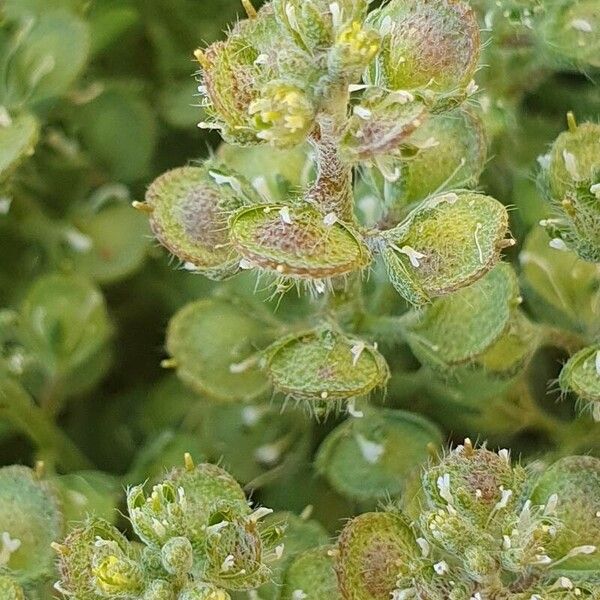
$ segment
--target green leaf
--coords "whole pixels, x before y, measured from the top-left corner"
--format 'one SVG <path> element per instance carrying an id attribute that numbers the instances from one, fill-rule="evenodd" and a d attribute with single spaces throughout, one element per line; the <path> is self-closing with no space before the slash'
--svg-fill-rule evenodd
<path id="1" fill-rule="evenodd" d="M 36 118 L 28 114 L 24 114 L 14 117 L 9 125 L 0 125 L 0 182 L 4 181 L 14 170 L 20 163 L 33 153 L 39 136 L 39 124 Z"/>

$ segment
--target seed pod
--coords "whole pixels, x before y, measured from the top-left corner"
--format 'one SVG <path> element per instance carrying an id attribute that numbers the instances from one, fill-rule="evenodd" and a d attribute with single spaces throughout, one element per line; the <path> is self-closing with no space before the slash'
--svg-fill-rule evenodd
<path id="1" fill-rule="evenodd" d="M 333 562 L 334 547 L 330 546 L 324 546 L 306 551 L 298 556 L 286 570 L 280 595 L 280 600 L 296 600 L 300 598 L 307 600 L 321 600 L 325 598 L 332 600 L 341 600 L 342 596 L 338 590 L 337 580 Z"/>
<path id="2" fill-rule="evenodd" d="M 116 598 L 124 598 L 139 597 L 145 588 L 144 573 L 133 552 L 124 550 L 118 542 L 111 540 L 96 539 L 93 545 L 91 567 L 93 585 L 100 596 Z"/>
<path id="3" fill-rule="evenodd" d="M 559 383 L 563 392 L 573 391 L 580 399 L 586 409 L 590 409 L 595 421 L 600 421 L 600 345 L 594 345 L 583 349 L 570 358 L 561 371 L 559 379 Z"/>
<path id="4" fill-rule="evenodd" d="M 294 206 L 267 205 L 244 208 L 234 214 L 230 220 L 230 235 L 233 246 L 250 264 L 277 274 L 302 279 L 314 280 L 343 275 L 363 269 L 370 263 L 371 255 L 358 233 L 345 224 L 335 220 L 330 224 L 327 217 L 308 204 Z"/>
<path id="5" fill-rule="evenodd" d="M 0 569 L 7 569 L 14 573 L 15 579 L 20 583 L 29 583 L 49 576 L 52 572 L 54 557 L 50 544 L 62 534 L 63 520 L 59 505 L 58 495 L 50 484 L 42 480 L 29 468 L 18 466 L 9 466 L 0 468 Z"/>
<path id="6" fill-rule="evenodd" d="M 366 501 L 382 500 L 402 493 L 411 474 L 428 460 L 431 448 L 440 447 L 442 440 L 441 434 L 435 425 L 424 418 L 403 411 L 386 409 L 371 409 L 362 418 L 348 419 L 331 432 L 320 446 L 316 459 L 316 468 L 339 493 L 352 499 Z"/>
<path id="7" fill-rule="evenodd" d="M 191 573 L 194 561 L 193 550 L 191 543 L 187 538 L 179 536 L 169 539 L 164 545 L 161 550 L 162 565 L 167 572 L 178 577 L 184 577 Z"/>
<path id="8" fill-rule="evenodd" d="M 93 573 L 93 556 L 96 540 L 112 541 L 127 555 L 131 550 L 128 540 L 114 527 L 109 523 L 101 519 L 94 518 L 88 520 L 70 532 L 61 544 L 55 544 L 54 548 L 58 554 L 58 570 L 61 578 L 56 587 L 67 596 L 73 596 L 81 600 L 99 600 Z"/>
<path id="9" fill-rule="evenodd" d="M 383 39 L 381 52 L 377 60 L 377 67 L 371 71 L 371 77 L 377 85 L 395 90 L 421 88 L 427 88 L 437 93 L 455 93 L 468 84 L 472 78 L 478 62 L 480 41 L 479 28 L 475 14 L 467 4 L 459 0 L 444 0 L 436 3 L 425 0 L 392 0 L 381 9 L 372 12 L 368 21 L 381 31 Z"/>
<path id="10" fill-rule="evenodd" d="M 192 388 L 221 402 L 248 400 L 258 397 L 268 389 L 268 379 L 259 369 L 255 358 L 257 350 L 265 346 L 273 339 L 270 332 L 262 321 L 250 315 L 240 306 L 223 300 L 207 299 L 188 304 L 171 319 L 167 334 L 167 350 L 176 362 L 177 375 Z"/>
<path id="11" fill-rule="evenodd" d="M 179 595 L 177 600 L 231 600 L 230 595 L 224 590 L 210 583 L 200 582 L 191 584 L 184 589 Z"/>
<path id="12" fill-rule="evenodd" d="M 538 481 L 531 495 L 531 500 L 535 503 L 547 505 L 556 503 L 555 515 L 559 522 L 556 536 L 546 549 L 549 556 L 555 561 L 560 561 L 552 568 L 555 572 L 567 575 L 575 580 L 586 580 L 600 568 L 600 486 L 600 460 L 590 456 L 573 456 L 560 459 L 545 471 Z"/>
<path id="13" fill-rule="evenodd" d="M 328 329 L 316 329 L 300 334 L 293 334 L 274 343 L 267 351 L 267 371 L 274 387 L 279 392 L 299 399 L 321 401 L 343 400 L 368 394 L 376 388 L 384 386 L 389 378 L 389 372 L 386 361 L 376 348 L 361 341 L 350 340 L 342 334 Z"/>
<path id="14" fill-rule="evenodd" d="M 391 199 L 392 207 L 398 203 L 404 205 L 424 198 L 445 188 L 470 187 L 476 184 L 485 165 L 487 153 L 487 142 L 482 122 L 472 110 L 458 109 L 443 114 L 433 115 L 406 140 L 405 146 L 417 153 L 413 157 L 401 161 L 397 196 Z"/>
<path id="15" fill-rule="evenodd" d="M 24 114 L 11 119 L 9 124 L 0 126 L 0 183 L 4 182 L 20 164 L 24 160 L 33 153 L 39 137 L 39 124 L 36 118 L 28 114 Z"/>
<path id="16" fill-rule="evenodd" d="M 458 446 L 455 450 L 444 456 L 440 463 L 427 469 L 422 475 L 422 485 L 428 504 L 433 510 L 446 509 L 450 506 L 459 513 L 457 518 L 463 519 L 474 527 L 484 529 L 488 526 L 490 515 L 501 509 L 506 510 L 511 507 L 518 506 L 527 482 L 527 473 L 519 464 L 512 466 L 507 450 L 496 453 L 484 448 L 474 448 L 467 439 L 464 446 Z M 447 542 L 452 544 L 461 541 L 449 539 L 453 536 L 449 535 Z M 440 540 L 445 537 L 443 529 L 438 536 Z M 454 514 L 452 510 L 448 509 L 450 515 Z"/>
<path id="17" fill-rule="evenodd" d="M 227 225 L 228 214 L 247 203 L 258 200 L 252 188 L 243 178 L 229 170 L 209 162 L 200 167 L 182 167 L 167 172 L 154 181 L 146 193 L 146 208 L 151 211 L 150 225 L 158 240 L 173 254 L 211 279 L 223 279 L 237 273 L 239 258 L 230 246 Z"/>
<path id="18" fill-rule="evenodd" d="M 432 298 L 453 292 L 476 281 L 492 268 L 498 260 L 502 248 L 512 244 L 504 239 L 507 232 L 508 216 L 506 209 L 502 204 L 490 197 L 471 192 L 450 193 L 428 198 L 418 205 L 401 224 L 381 234 L 385 244 L 382 253 L 391 282 L 399 293 L 410 302 L 417 305 L 426 303 Z"/>
<path id="19" fill-rule="evenodd" d="M 4 600 L 26 600 L 24 591 L 18 583 L 11 577 L 7 575 L 0 575 L 0 597 Z"/>
<path id="20" fill-rule="evenodd" d="M 547 230 L 554 239 L 558 238 L 558 245 L 573 248 L 585 261 L 600 262 L 600 166 L 600 125 L 593 123 L 584 123 L 578 126 L 570 113 L 569 118 L 569 130 L 558 136 L 548 155 L 539 158 L 542 167 L 538 180 L 541 190 L 554 205 L 559 217 L 543 221 Z"/>
<path id="21" fill-rule="evenodd" d="M 365 513 L 348 522 L 342 531 L 338 540 L 336 562 L 335 566 L 341 595 L 344 600 L 389 600 L 393 591 L 398 587 L 398 581 L 414 577 L 420 569 L 420 561 L 421 551 L 406 520 L 402 515 L 393 513 Z"/>
<path id="22" fill-rule="evenodd" d="M 518 283 L 515 273 L 508 264 L 499 264 L 477 282 L 446 297 L 437 300 L 422 311 L 415 311 L 408 316 L 407 340 L 412 350 L 421 361 L 438 370 L 443 371 L 468 362 L 480 356 L 495 344 L 507 329 L 512 311 L 518 304 Z"/>
<path id="23" fill-rule="evenodd" d="M 161 579 L 158 579 L 151 582 L 145 590 L 141 600 L 176 600 L 175 591 L 172 585 L 166 581 Z"/>
<path id="24" fill-rule="evenodd" d="M 562 0 L 548 5 L 546 13 L 539 27 L 535 28 L 540 47 L 543 51 L 551 53 L 552 57 L 569 67 L 576 66 L 583 71 L 591 67 L 600 68 L 600 19 L 596 0 Z"/>

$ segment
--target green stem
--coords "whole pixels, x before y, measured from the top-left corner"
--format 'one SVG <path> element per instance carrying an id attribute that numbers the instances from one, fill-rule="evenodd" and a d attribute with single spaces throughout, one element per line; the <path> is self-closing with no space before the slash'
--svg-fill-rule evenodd
<path id="1" fill-rule="evenodd" d="M 563 349 L 571 355 L 586 346 L 586 339 L 581 335 L 565 329 L 545 324 L 538 325 L 541 336 L 541 340 L 540 345 L 554 347 Z"/>
<path id="2" fill-rule="evenodd" d="M 39 448 L 46 449 L 50 448 L 56 461 L 66 470 L 75 470 L 90 469 L 94 466 L 81 452 L 75 445 L 53 422 L 48 419 L 44 413 L 33 401 L 27 392 L 14 380 L 7 378 L 0 381 L 0 415 L 4 415 L 15 427 L 27 435 Z"/>

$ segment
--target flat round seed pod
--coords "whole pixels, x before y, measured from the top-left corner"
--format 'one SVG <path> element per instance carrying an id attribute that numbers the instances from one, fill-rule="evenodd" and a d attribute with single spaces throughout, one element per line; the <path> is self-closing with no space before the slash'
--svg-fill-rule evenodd
<path id="1" fill-rule="evenodd" d="M 400 578 L 409 574 L 413 575 L 418 572 L 421 552 L 406 519 L 399 514 L 370 512 L 362 514 L 348 522 L 339 537 L 337 546 L 336 569 L 341 595 L 346 600 L 389 600 Z"/>
<path id="2" fill-rule="evenodd" d="M 228 171 L 207 164 L 201 167 L 182 167 L 167 172 L 154 181 L 146 193 L 146 205 L 150 212 L 150 225 L 158 240 L 176 256 L 207 276 L 216 279 L 221 279 L 237 273 L 239 258 L 229 244 L 227 221 L 229 213 L 243 205 L 246 200 L 249 186 L 238 176 Z"/>
<path id="3" fill-rule="evenodd" d="M 265 347 L 273 340 L 263 322 L 251 316 L 240 307 L 224 300 L 207 299 L 187 304 L 170 321 L 167 333 L 166 346 L 175 363 L 177 374 L 187 385 L 221 402 L 251 400 L 268 390 L 268 380 L 253 358 L 261 347 Z"/>
<path id="4" fill-rule="evenodd" d="M 266 369 L 273 385 L 278 392 L 300 399 L 313 400 L 341 400 L 368 394 L 376 388 L 385 385 L 389 377 L 389 371 L 386 361 L 376 348 L 363 342 L 350 340 L 342 334 L 328 329 L 316 329 L 300 334 L 293 334 L 274 343 L 267 351 Z"/>
<path id="5" fill-rule="evenodd" d="M 392 0 L 381 9 L 372 13 L 370 20 L 383 34 L 382 48 L 377 61 L 379 69 L 374 69 L 372 76 L 376 73 L 388 87 L 394 90 L 427 87 L 438 92 L 453 92 L 470 81 L 478 63 L 480 42 L 479 27 L 476 16 L 469 5 L 459 0 L 442 0 L 436 3 L 425 0 Z"/>
<path id="6" fill-rule="evenodd" d="M 398 410 L 374 409 L 368 411 L 362 418 L 348 419 L 331 432 L 320 446 L 316 459 L 317 470 L 326 477 L 331 486 L 343 495 L 358 500 L 379 500 L 398 495 L 403 491 L 411 474 L 429 459 L 429 447 L 438 448 L 442 442 L 441 434 L 435 425 L 423 417 Z"/>
<path id="7" fill-rule="evenodd" d="M 370 253 L 356 232 L 346 225 L 336 220 L 329 224 L 327 217 L 310 205 L 293 206 L 275 205 L 271 204 L 242 209 L 233 215 L 229 223 L 231 241 L 234 247 L 250 264 L 283 275 L 307 279 L 319 279 L 347 274 L 361 269 L 367 266 L 370 260 Z"/>
<path id="8" fill-rule="evenodd" d="M 434 297 L 448 294 L 474 282 L 491 269 L 498 260 L 502 248 L 507 244 L 504 240 L 508 225 L 508 215 L 505 207 L 493 198 L 473 192 L 449 193 L 427 199 L 419 204 L 401 224 L 382 233 L 385 244 L 382 254 L 392 284 L 407 300 L 415 304 L 422 304 Z"/>
<path id="9" fill-rule="evenodd" d="M 280 594 L 280 600 L 296 600 L 300 598 L 307 600 L 321 600 L 325 598 L 332 600 L 343 600 L 338 589 L 336 574 L 334 568 L 332 554 L 333 546 L 321 546 L 323 547 L 308 550 L 297 557 L 288 568 L 283 579 L 283 584 Z"/>
<path id="10" fill-rule="evenodd" d="M 31 115 L 24 114 L 14 118 L 8 126 L 0 126 L 0 182 L 6 179 L 21 162 L 23 160 L 32 153 L 39 137 L 39 124 L 36 118 Z"/>
<path id="11" fill-rule="evenodd" d="M 600 565 L 600 517 L 600 459 L 589 456 L 569 456 L 561 459 L 548 468 L 538 481 L 531 495 L 531 499 L 534 504 L 548 504 L 552 495 L 557 494 L 556 515 L 559 522 L 558 531 L 550 546 L 546 548 L 547 554 L 554 560 L 561 559 L 576 548 L 592 546 L 597 549 L 592 552 L 576 551 L 566 560 L 556 565 L 555 570 L 573 578 L 584 579 L 593 573 L 597 575 Z"/>
<path id="12" fill-rule="evenodd" d="M 517 305 L 518 285 L 515 273 L 508 264 L 499 264 L 484 277 L 475 283 L 453 294 L 437 300 L 420 312 L 414 312 L 408 317 L 407 340 L 411 348 L 419 359 L 437 369 L 447 369 L 457 365 L 464 364 L 485 352 L 502 336 L 508 325 L 512 309 Z"/>
<path id="13" fill-rule="evenodd" d="M 0 534 L 2 538 L 2 566 L 15 573 L 17 580 L 22 583 L 31 582 L 52 574 L 55 557 L 50 544 L 62 535 L 63 519 L 57 494 L 50 484 L 39 479 L 31 469 L 19 465 L 0 468 Z"/>
<path id="14" fill-rule="evenodd" d="M 600 345 L 594 345 L 583 349 L 570 358 L 561 371 L 559 379 L 559 383 L 561 388 L 564 392 L 573 391 L 585 404 L 591 408 L 595 420 L 600 422 Z"/>
<path id="15" fill-rule="evenodd" d="M 415 156 L 401 163 L 400 190 L 399 194 L 404 204 L 423 199 L 441 188 L 469 187 L 476 184 L 484 167 L 487 155 L 487 142 L 483 124 L 472 110 L 458 109 L 443 114 L 433 115 L 405 142 L 408 147 L 413 146 L 417 151 Z"/>

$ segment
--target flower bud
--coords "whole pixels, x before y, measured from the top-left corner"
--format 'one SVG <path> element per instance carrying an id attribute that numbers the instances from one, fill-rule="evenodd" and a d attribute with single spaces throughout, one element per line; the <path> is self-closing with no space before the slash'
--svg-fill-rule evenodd
<path id="1" fill-rule="evenodd" d="M 141 600 L 176 600 L 175 592 L 172 585 L 166 581 L 161 579 L 158 579 L 151 582 L 146 589 Z"/>
<path id="2" fill-rule="evenodd" d="M 99 539 L 94 542 L 91 569 L 93 583 L 98 593 L 102 595 L 114 598 L 127 598 L 139 596 L 145 587 L 144 574 L 139 563 L 131 558 L 121 547 L 117 541 Z"/>
<path id="3" fill-rule="evenodd" d="M 315 111 L 309 98 L 301 88 L 284 82 L 273 81 L 260 91 L 260 96 L 249 105 L 248 111 L 252 118 L 257 137 L 277 147 L 288 148 L 299 144 L 305 141 L 308 133 L 313 125 Z"/>
<path id="4" fill-rule="evenodd" d="M 211 279 L 224 279 L 238 272 L 239 258 L 229 244 L 227 225 L 228 214 L 249 202 L 258 201 L 253 189 L 241 176 L 209 160 L 201 167 L 189 166 L 168 171 L 153 182 L 146 194 L 144 209 L 150 211 L 150 225 L 159 242 L 181 260 Z"/>
<path id="5" fill-rule="evenodd" d="M 4 569 L 15 573 L 19 583 L 27 583 L 49 576 L 52 572 L 54 557 L 50 544 L 62 534 L 63 518 L 60 510 L 58 496 L 53 486 L 42 480 L 30 468 L 19 466 L 8 466 L 0 469 L 0 574 Z"/>
<path id="6" fill-rule="evenodd" d="M 383 39 L 381 52 L 377 60 L 377 68 L 372 68 L 371 75 L 376 84 L 393 90 L 426 88 L 437 93 L 454 94 L 469 83 L 477 66 L 480 42 L 479 28 L 475 14 L 466 3 L 459 0 L 443 0 L 435 3 L 424 0 L 392 0 L 381 9 L 372 12 L 368 22 L 380 31 Z"/>
<path id="7" fill-rule="evenodd" d="M 578 126 L 571 113 L 568 118 L 570 130 L 559 135 L 552 147 L 549 154 L 539 159 L 542 166 L 539 177 L 539 183 L 542 190 L 558 209 L 560 217 L 544 221 L 550 235 L 578 253 L 581 258 L 593 262 L 600 262 L 600 181 L 600 125 L 593 123 L 584 123 Z"/>
<path id="8" fill-rule="evenodd" d="M 226 300 L 204 299 L 186 305 L 171 319 L 167 333 L 167 350 L 174 360 L 178 377 L 195 390 L 221 402 L 244 400 L 249 401 L 259 396 L 268 389 L 268 380 L 258 367 L 256 352 L 270 343 L 274 337 L 264 323 L 247 312 L 247 308 Z"/>
<path id="9" fill-rule="evenodd" d="M 501 249 L 512 243 L 505 241 L 508 223 L 508 215 L 505 207 L 493 198 L 473 192 L 453 193 L 449 192 L 427 199 L 419 204 L 401 224 L 381 234 L 384 242 L 383 257 L 391 282 L 398 292 L 411 303 L 418 305 L 426 303 L 432 298 L 453 292 L 474 282 L 490 270 L 499 259 Z"/>
<path id="10" fill-rule="evenodd" d="M 554 571 L 581 580 L 589 578 L 591 573 L 597 573 L 600 565 L 600 459 L 589 456 L 572 456 L 560 459 L 546 470 L 539 479 L 531 495 L 531 499 L 535 503 L 546 505 L 555 505 L 555 513 L 559 523 L 557 535 L 547 547 L 547 553 L 556 564 L 550 566 Z"/>
<path id="11" fill-rule="evenodd" d="M 194 559 L 192 546 L 189 540 L 184 537 L 173 537 L 162 548 L 161 553 L 163 566 L 167 572 L 178 577 L 185 577 L 191 572 Z"/>
<path id="12" fill-rule="evenodd" d="M 24 592 L 20 585 L 11 577 L 7 575 L 0 574 L 0 597 L 4 600 L 26 600 Z"/>
<path id="13" fill-rule="evenodd" d="M 286 571 L 280 596 L 280 600 L 296 600 L 300 598 L 307 600 L 319 600 L 326 598 L 333 600 L 343 600 L 338 589 L 337 580 L 333 562 L 334 546 L 323 546 L 318 548 L 307 550 L 294 559 Z"/>
<path id="14" fill-rule="evenodd" d="M 348 419 L 331 432 L 320 446 L 316 459 L 316 469 L 328 479 L 332 487 L 345 496 L 362 501 L 376 501 L 399 495 L 403 492 L 410 476 L 428 460 L 432 448 L 440 447 L 442 441 L 441 434 L 435 425 L 422 417 L 394 409 L 370 409 L 360 418 Z"/>
<path id="15" fill-rule="evenodd" d="M 295 206 L 273 205 L 256 206 L 238 211 L 230 220 L 230 236 L 234 247 L 249 264 L 272 272 L 277 275 L 308 280 L 319 280 L 361 270 L 369 264 L 371 258 L 370 253 L 357 232 L 334 217 L 329 221 L 330 215 L 324 215 L 309 204 Z"/>
<path id="16" fill-rule="evenodd" d="M 353 21 L 339 32 L 328 58 L 330 73 L 343 77 L 350 81 L 359 81 L 364 69 L 368 66 L 379 51 L 380 43 L 380 37 L 377 31 L 365 27 L 358 21 Z"/>
<path id="17" fill-rule="evenodd" d="M 600 345 L 594 345 L 581 350 L 571 357 L 564 366 L 560 374 L 559 381 L 560 387 L 564 392 L 573 391 L 583 403 L 585 408 L 591 410 L 594 421 L 600 421 Z"/>
<path id="18" fill-rule="evenodd" d="M 365 513 L 349 521 L 342 531 L 338 540 L 335 564 L 341 596 L 347 600 L 389 600 L 394 590 L 409 582 L 419 572 L 421 551 L 405 518 L 397 513 Z"/>
<path id="19" fill-rule="evenodd" d="M 274 343 L 267 351 L 267 370 L 272 383 L 277 391 L 295 398 L 329 403 L 336 400 L 342 400 L 365 395 L 377 388 L 385 385 L 389 377 L 389 372 L 386 361 L 376 348 L 361 341 L 351 340 L 340 333 L 329 329 L 316 329 L 300 334 L 293 334 Z"/>
<path id="20" fill-rule="evenodd" d="M 230 595 L 225 590 L 221 589 L 214 585 L 209 583 L 202 582 L 192 584 L 182 591 L 177 598 L 177 600 L 231 600 Z"/>

